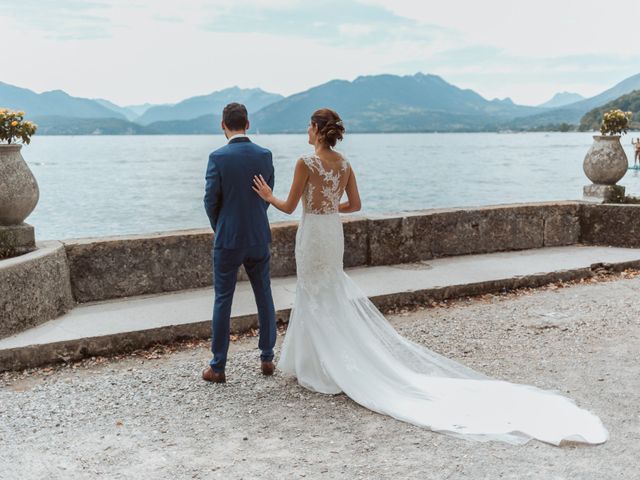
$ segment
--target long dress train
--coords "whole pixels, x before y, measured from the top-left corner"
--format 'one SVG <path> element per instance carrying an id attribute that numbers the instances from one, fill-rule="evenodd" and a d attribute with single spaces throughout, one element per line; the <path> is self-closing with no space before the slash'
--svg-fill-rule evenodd
<path id="1" fill-rule="evenodd" d="M 344 247 L 342 224 L 337 209 L 351 168 L 346 160 L 336 166 L 325 165 L 319 157 L 312 155 L 303 158 L 311 174 L 303 195 L 303 215 L 296 238 L 297 285 L 295 302 L 277 367 L 285 374 L 296 377 L 300 385 L 317 392 L 331 394 L 343 392 L 362 406 L 412 424 L 465 439 L 480 441 L 496 440 L 516 444 L 523 444 L 534 438 L 557 446 L 564 440 L 596 444 L 606 442 L 608 433 L 599 418 L 560 394 L 530 386 L 492 379 L 461 364 L 438 354 L 399 335 L 366 296 L 344 272 L 342 262 Z"/>

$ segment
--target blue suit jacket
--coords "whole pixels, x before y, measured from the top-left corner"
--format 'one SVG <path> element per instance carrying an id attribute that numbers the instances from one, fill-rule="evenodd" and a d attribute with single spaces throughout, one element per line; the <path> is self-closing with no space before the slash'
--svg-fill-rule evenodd
<path id="1" fill-rule="evenodd" d="M 204 206 L 215 234 L 214 248 L 235 249 L 267 244 L 271 242 L 271 233 L 267 213 L 268 203 L 262 200 L 252 188 L 254 175 L 262 175 L 272 189 L 274 184 L 274 170 L 271 151 L 252 143 L 247 137 L 240 137 L 231 140 L 228 144 L 210 154 L 207 168 Z"/>

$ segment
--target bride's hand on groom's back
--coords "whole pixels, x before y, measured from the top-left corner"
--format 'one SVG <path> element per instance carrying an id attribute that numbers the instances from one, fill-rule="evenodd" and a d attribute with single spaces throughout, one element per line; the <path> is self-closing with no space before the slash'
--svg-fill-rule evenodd
<path id="1" fill-rule="evenodd" d="M 259 176 L 254 176 L 252 189 L 264 200 L 271 203 L 272 197 L 273 197 L 272 190 L 262 176 L 263 175 L 257 175 Z"/>

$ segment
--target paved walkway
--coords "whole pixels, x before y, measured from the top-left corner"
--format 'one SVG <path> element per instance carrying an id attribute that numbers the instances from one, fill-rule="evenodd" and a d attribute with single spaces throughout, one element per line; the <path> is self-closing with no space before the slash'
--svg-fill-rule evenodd
<path id="1" fill-rule="evenodd" d="M 208 288 L 181 292 L 137 297 L 82 305 L 61 317 L 16 335 L 0 340 L 0 369 L 25 367 L 49 362 L 61 357 L 77 358 L 144 346 L 156 341 L 165 342 L 186 336 L 207 337 L 213 302 L 212 290 Z M 526 277 L 547 275 L 539 284 L 561 279 L 563 273 L 584 270 L 597 263 L 615 264 L 640 263 L 640 249 L 580 246 L 563 247 L 444 258 L 418 263 L 389 266 L 356 268 L 347 271 L 367 295 L 383 304 L 386 297 L 402 304 L 402 297 L 415 300 L 416 291 L 425 294 L 446 289 L 449 296 L 468 295 L 528 284 L 527 282 L 513 283 Z M 232 311 L 235 331 L 244 330 L 256 324 L 256 310 L 249 282 L 240 282 L 237 288 Z M 296 277 L 274 278 L 272 285 L 276 308 L 280 316 L 286 317 L 294 301 Z"/>

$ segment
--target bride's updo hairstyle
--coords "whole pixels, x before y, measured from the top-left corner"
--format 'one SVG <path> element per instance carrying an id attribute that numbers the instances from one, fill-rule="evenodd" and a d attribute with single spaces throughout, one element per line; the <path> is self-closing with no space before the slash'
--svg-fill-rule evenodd
<path id="1" fill-rule="evenodd" d="M 338 141 L 342 140 L 345 129 L 342 120 L 336 112 L 327 108 L 322 108 L 314 112 L 311 117 L 311 122 L 318 127 L 318 134 L 321 141 L 329 146 L 334 147 Z"/>

